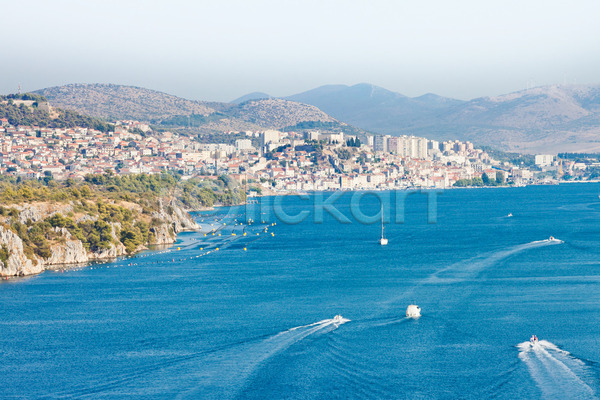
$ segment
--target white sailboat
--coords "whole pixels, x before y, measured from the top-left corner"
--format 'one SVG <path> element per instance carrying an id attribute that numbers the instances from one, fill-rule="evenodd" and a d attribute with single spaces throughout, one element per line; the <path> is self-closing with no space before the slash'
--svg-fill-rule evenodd
<path id="1" fill-rule="evenodd" d="M 380 245 L 387 245 L 388 243 L 388 239 L 384 237 L 384 233 L 383 216 L 383 206 L 382 204 L 381 211 L 381 232 Z"/>

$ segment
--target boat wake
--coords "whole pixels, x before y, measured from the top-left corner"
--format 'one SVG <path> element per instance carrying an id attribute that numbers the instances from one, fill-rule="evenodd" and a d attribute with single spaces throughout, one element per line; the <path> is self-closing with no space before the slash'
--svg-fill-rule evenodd
<path id="1" fill-rule="evenodd" d="M 195 388 L 181 394 L 178 398 L 219 398 L 219 399 L 236 397 L 243 388 L 245 383 L 260 366 L 271 358 L 284 351 L 291 346 L 310 336 L 323 335 L 336 329 L 341 325 L 351 321 L 338 315 L 331 319 L 322 320 L 311 324 L 295 327 L 266 338 L 260 341 L 246 344 L 215 354 L 201 362 L 202 367 L 196 378 Z"/>
<path id="2" fill-rule="evenodd" d="M 332 319 L 327 319 L 307 325 L 295 327 L 281 333 L 277 335 L 281 335 L 285 333 L 312 327 L 326 325 L 324 326 L 331 325 L 336 326 L 336 327 L 345 323 L 350 322 L 350 320 L 342 317 L 338 315 Z"/>
<path id="3" fill-rule="evenodd" d="M 162 383 L 161 390 L 178 398 L 233 398 L 242 389 L 249 378 L 262 364 L 291 346 L 308 337 L 322 335 L 330 332 L 351 320 L 339 316 L 310 324 L 292 328 L 274 335 L 258 337 L 186 354 L 165 356 L 158 362 L 117 375 L 101 382 L 87 382 L 56 393 L 49 397 L 64 398 L 83 398 L 108 396 L 121 397 L 124 390 L 129 395 L 134 394 L 142 398 L 151 397 L 154 389 L 148 383 L 151 378 Z M 177 382 L 170 382 L 168 376 L 178 375 Z"/>
<path id="4" fill-rule="evenodd" d="M 513 246 L 492 252 L 488 252 L 472 258 L 460 261 L 442 268 L 416 282 L 414 286 L 410 287 L 402 294 L 391 298 L 383 303 L 387 309 L 392 308 L 396 311 L 400 305 L 409 304 L 416 299 L 429 299 L 428 305 L 441 302 L 447 307 L 451 305 L 449 299 L 460 299 L 466 294 L 465 288 L 459 284 L 475 279 L 479 274 L 512 256 L 533 249 L 564 243 L 557 239 L 546 239 Z M 430 286 L 435 286 L 439 288 L 432 294 Z M 423 301 L 419 300 L 423 307 L 428 306 Z M 459 290 L 460 292 L 451 293 L 447 291 Z"/>
<path id="5" fill-rule="evenodd" d="M 553 238 L 550 239 L 540 240 L 514 246 L 503 250 L 477 257 L 451 265 L 434 273 L 424 280 L 424 284 L 447 283 L 452 283 L 456 281 L 460 281 L 473 278 L 480 272 L 509 257 L 521 252 L 540 247 L 559 244 L 563 243 L 563 241 Z"/>
<path id="6" fill-rule="evenodd" d="M 519 357 L 526 365 L 532 377 L 541 391 L 544 398 L 596 399 L 596 395 L 589 383 L 594 380 L 593 371 L 584 362 L 550 342 L 541 339 L 537 344 L 533 345 L 528 341 L 519 344 Z"/>
<path id="7" fill-rule="evenodd" d="M 370 329 L 375 328 L 386 327 L 408 322 L 414 319 L 412 318 L 411 318 L 403 316 L 401 317 L 397 317 L 383 318 L 375 320 L 367 325 L 366 324 L 366 328 Z"/>

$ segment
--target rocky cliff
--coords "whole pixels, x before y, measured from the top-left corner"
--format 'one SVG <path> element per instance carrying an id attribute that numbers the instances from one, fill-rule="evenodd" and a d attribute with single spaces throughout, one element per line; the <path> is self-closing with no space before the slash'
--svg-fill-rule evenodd
<path id="1" fill-rule="evenodd" d="M 10 222 L 18 222 L 22 224 L 29 224 L 45 220 L 55 214 L 66 215 L 74 210 L 71 204 L 30 203 L 12 206 L 19 213 L 6 219 L 0 223 L 0 276 L 20 276 L 36 274 L 63 264 L 75 264 L 88 262 L 94 260 L 109 259 L 128 254 L 125 246 L 121 241 L 119 236 L 122 228 L 120 223 L 109 223 L 112 233 L 112 239 L 109 245 L 104 248 L 93 251 L 87 250 L 82 241 L 72 236 L 68 229 L 57 227 L 51 228 L 52 243 L 49 247 L 49 257 L 44 257 L 27 250 L 22 238 L 11 226 Z M 157 211 L 152 212 L 153 226 L 149 229 L 152 234 L 148 242 L 138 246 L 137 251 L 144 249 L 147 244 L 169 244 L 175 241 L 177 233 L 186 230 L 193 230 L 199 228 L 193 219 L 177 205 L 174 200 L 161 200 Z M 93 221 L 96 216 L 88 215 L 80 216 L 78 221 Z"/>
<path id="2" fill-rule="evenodd" d="M 4 226 L 0 225 L 0 245 L 7 254 L 0 261 L 0 276 L 10 276 L 35 274 L 43 271 L 44 267 L 38 258 L 30 259 L 25 255 L 22 241 L 17 234 Z"/>

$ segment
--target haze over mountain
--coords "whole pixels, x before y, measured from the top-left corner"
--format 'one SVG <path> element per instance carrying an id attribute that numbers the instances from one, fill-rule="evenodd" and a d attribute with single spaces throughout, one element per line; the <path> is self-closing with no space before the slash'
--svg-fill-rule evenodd
<path id="1" fill-rule="evenodd" d="M 250 130 L 279 129 L 305 123 L 313 126 L 356 133 L 360 131 L 341 122 L 312 105 L 281 99 L 270 98 L 266 95 L 260 100 L 245 100 L 238 104 L 200 101 L 184 99 L 168 94 L 144 88 L 110 84 L 72 84 L 63 86 L 40 89 L 35 92 L 44 96 L 55 106 L 73 110 L 92 116 L 113 120 L 131 119 L 170 126 L 180 126 L 214 132 Z"/>
<path id="2" fill-rule="evenodd" d="M 411 128 L 423 133 L 430 129 L 437 129 L 440 136 L 451 137 L 455 135 L 481 143 L 493 145 L 506 149 L 524 152 L 600 151 L 600 85 L 554 85 L 534 88 L 499 96 L 478 98 L 449 108 L 441 112 L 424 116 L 413 123 Z"/>
<path id="3" fill-rule="evenodd" d="M 286 97 L 286 99 L 314 105 L 336 118 L 361 127 L 367 126 L 370 128 L 364 128 L 380 133 L 396 134 L 402 133 L 404 128 L 412 125 L 414 121 L 420 119 L 424 115 L 459 104 L 464 103 L 460 100 L 446 98 L 432 94 L 428 94 L 415 98 L 411 98 L 374 85 L 364 83 L 351 86 L 341 85 L 329 85 Z"/>
<path id="4" fill-rule="evenodd" d="M 233 130 L 251 130 L 288 127 L 320 129 L 332 128 L 350 133 L 360 133 L 354 127 L 375 133 L 395 135 L 411 134 L 439 140 L 455 139 L 471 141 L 479 145 L 488 145 L 504 150 L 532 153 L 572 151 L 600 151 L 600 85 L 558 85 L 539 87 L 494 97 L 485 97 L 464 101 L 439 96 L 431 93 L 412 98 L 369 84 L 347 85 L 328 85 L 280 99 L 273 98 L 266 93 L 256 92 L 227 103 L 189 100 L 147 89 L 118 85 L 80 84 L 38 90 L 56 106 L 107 119 L 134 119 L 156 123 L 167 121 L 183 125 L 192 117 L 196 127 L 214 132 Z"/>
<path id="5" fill-rule="evenodd" d="M 196 114 L 207 115 L 213 113 L 214 109 L 208 107 L 206 103 L 184 99 L 179 97 L 149 89 L 131 86 L 108 84 L 72 84 L 41 89 L 35 92 L 43 95 L 54 105 L 62 108 L 75 110 L 91 116 L 113 119 L 130 119 L 144 121 L 148 121 L 152 119 L 160 119 L 175 115 L 183 115 Z"/>
<path id="6" fill-rule="evenodd" d="M 231 102 L 231 103 L 238 104 L 243 103 L 247 101 L 253 100 L 268 99 L 274 97 L 266 93 L 260 92 L 253 92 L 246 95 L 240 97 L 232 101 Z"/>
<path id="7" fill-rule="evenodd" d="M 311 121 L 318 121 L 328 123 L 337 122 L 336 119 L 328 115 L 317 107 L 311 105 L 280 99 L 263 99 L 261 100 L 252 100 L 241 103 L 237 107 L 233 107 L 229 110 L 229 114 L 235 117 L 263 126 L 272 126 L 280 129 L 285 127 L 297 125 L 302 122 Z"/>
<path id="8" fill-rule="evenodd" d="M 360 128 L 379 133 L 392 135 L 413 134 L 435 139 L 460 139 L 520 152 L 600 150 L 600 85 L 558 85 L 539 87 L 495 97 L 485 97 L 464 101 L 429 94 L 412 98 L 369 84 L 359 84 L 354 86 L 336 85 L 324 86 L 285 98 L 314 105 L 336 118 Z"/>

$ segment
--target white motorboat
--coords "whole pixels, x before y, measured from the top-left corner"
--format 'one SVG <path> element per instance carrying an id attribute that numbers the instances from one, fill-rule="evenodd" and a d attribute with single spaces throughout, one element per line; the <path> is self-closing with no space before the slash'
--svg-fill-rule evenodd
<path id="1" fill-rule="evenodd" d="M 510 213 L 506 216 L 509 217 L 513 217 L 513 215 L 514 214 Z"/>
<path id="2" fill-rule="evenodd" d="M 343 318 L 342 316 L 338 314 L 339 315 L 334 316 L 333 321 L 333 323 L 342 323 L 344 319 Z"/>
<path id="3" fill-rule="evenodd" d="M 417 305 L 412 304 L 408 306 L 406 312 L 406 317 L 411 318 L 417 318 L 421 316 L 421 308 Z"/>
<path id="4" fill-rule="evenodd" d="M 532 335 L 530 339 L 530 343 L 532 347 L 533 346 L 537 345 L 539 341 L 538 340 L 537 336 L 536 335 Z"/>

